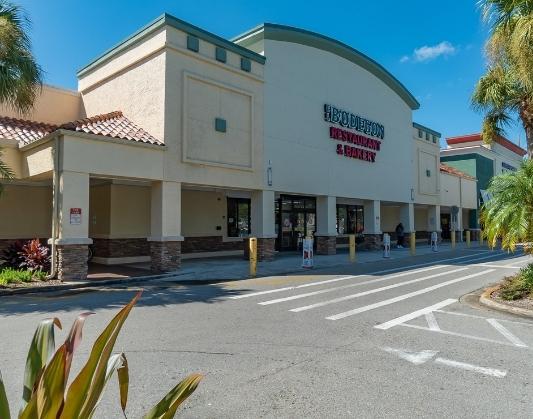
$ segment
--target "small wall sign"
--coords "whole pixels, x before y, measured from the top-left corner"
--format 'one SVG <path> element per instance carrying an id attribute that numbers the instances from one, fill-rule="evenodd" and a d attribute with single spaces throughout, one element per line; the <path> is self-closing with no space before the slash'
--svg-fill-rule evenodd
<path id="1" fill-rule="evenodd" d="M 82 221 L 82 209 L 80 208 L 70 208 L 70 224 L 73 225 L 81 225 Z"/>

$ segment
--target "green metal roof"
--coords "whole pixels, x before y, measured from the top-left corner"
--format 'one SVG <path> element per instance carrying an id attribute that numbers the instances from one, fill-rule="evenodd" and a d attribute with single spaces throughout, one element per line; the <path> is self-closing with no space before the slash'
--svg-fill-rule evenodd
<path id="1" fill-rule="evenodd" d="M 357 50 L 344 43 L 320 34 L 306 30 L 278 24 L 264 23 L 232 39 L 232 41 L 242 46 L 246 47 L 262 39 L 266 39 L 279 41 L 296 43 L 323 50 L 334 54 L 346 59 L 363 68 L 378 78 L 403 99 L 412 110 L 418 109 L 420 104 L 404 85 L 382 66 L 374 60 Z"/>
<path id="2" fill-rule="evenodd" d="M 441 133 L 440 133 L 429 128 L 423 125 L 413 122 L 413 127 L 426 131 L 431 134 L 437 136 L 435 137 L 441 138 Z"/>

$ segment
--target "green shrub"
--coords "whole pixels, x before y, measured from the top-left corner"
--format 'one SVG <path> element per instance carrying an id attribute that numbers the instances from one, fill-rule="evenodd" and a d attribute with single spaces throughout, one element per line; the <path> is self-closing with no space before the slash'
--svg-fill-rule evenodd
<path id="1" fill-rule="evenodd" d="M 0 270 L 0 285 L 6 285 L 12 283 L 29 282 L 33 280 L 44 280 L 46 277 L 46 272 L 40 271 L 41 270 L 31 272 L 31 270 L 23 269 L 4 268 Z"/>
<path id="2" fill-rule="evenodd" d="M 528 297 L 533 299 L 533 264 L 530 264 L 521 269 L 517 275 L 506 280 L 500 290 L 500 296 L 506 300 L 515 300 Z"/>

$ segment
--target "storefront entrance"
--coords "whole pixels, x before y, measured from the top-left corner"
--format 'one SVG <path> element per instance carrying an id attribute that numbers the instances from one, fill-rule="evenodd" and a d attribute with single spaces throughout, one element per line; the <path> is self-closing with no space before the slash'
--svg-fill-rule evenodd
<path id="1" fill-rule="evenodd" d="M 281 195 L 276 204 L 276 227 L 277 239 L 276 244 L 277 250 L 283 251 L 296 250 L 301 250 L 304 238 L 308 236 L 313 236 L 316 230 L 316 199 L 313 197 L 306 197 L 285 195 Z"/>
<path id="2" fill-rule="evenodd" d="M 442 214 L 441 212 L 441 227 L 442 231 L 441 235 L 443 240 L 450 240 L 451 238 L 451 215 L 449 214 Z"/>

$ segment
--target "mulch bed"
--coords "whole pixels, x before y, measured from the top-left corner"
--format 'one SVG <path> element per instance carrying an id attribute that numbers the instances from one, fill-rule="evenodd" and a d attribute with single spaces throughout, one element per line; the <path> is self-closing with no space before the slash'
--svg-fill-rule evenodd
<path id="1" fill-rule="evenodd" d="M 62 281 L 58 280 L 50 280 L 48 281 L 39 281 L 23 282 L 11 283 L 7 285 L 0 285 L 0 289 L 9 289 L 30 288 L 36 288 L 50 286 L 65 284 Z"/>
<path id="2" fill-rule="evenodd" d="M 529 310 L 533 310 L 533 299 L 529 298 L 525 298 L 516 300 L 506 300 L 501 298 L 499 289 L 491 294 L 491 298 L 496 302 L 515 307 Z"/>

